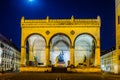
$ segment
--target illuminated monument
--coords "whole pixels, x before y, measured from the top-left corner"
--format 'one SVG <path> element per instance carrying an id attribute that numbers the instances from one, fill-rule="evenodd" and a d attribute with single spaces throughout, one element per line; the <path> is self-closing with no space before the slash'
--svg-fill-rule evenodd
<path id="1" fill-rule="evenodd" d="M 32 20 L 30 19 L 26 19 L 23 17 L 22 16 L 21 23 L 21 66 L 20 71 L 49 71 L 53 68 L 51 67 L 65 67 L 69 68 L 66 70 L 71 71 L 69 70 L 78 71 L 82 69 L 82 68 L 87 69 L 91 69 L 93 72 L 94 70 L 92 69 L 97 69 L 96 68 L 100 70 L 100 29 L 101 23 L 100 18 L 98 15 L 97 19 L 74 19 L 73 15 L 71 18 L 72 19 L 49 19 L 48 15 L 46 19 L 36 19 Z"/>

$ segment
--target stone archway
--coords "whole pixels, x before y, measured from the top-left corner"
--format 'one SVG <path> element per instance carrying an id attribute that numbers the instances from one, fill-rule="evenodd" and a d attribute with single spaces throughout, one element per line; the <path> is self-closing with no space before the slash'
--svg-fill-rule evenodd
<path id="1" fill-rule="evenodd" d="M 95 58 L 95 47 L 96 49 L 95 44 L 95 40 L 91 35 L 87 34 L 82 34 L 78 36 L 75 40 L 74 48 L 75 62 L 75 66 L 78 67 L 79 66 L 80 67 L 81 66 L 83 67 L 88 66 L 86 67 L 94 66 Z"/>
<path id="2" fill-rule="evenodd" d="M 64 44 L 65 50 L 66 48 L 69 53 L 70 57 L 70 59 L 66 60 L 64 66 L 66 67 L 68 66 L 67 61 L 69 62 L 69 67 L 72 69 L 74 65 L 77 66 L 80 62 L 75 63 L 75 49 L 74 44 L 77 36 L 83 33 L 88 33 L 94 36 L 96 40 L 95 49 L 95 54 L 92 56 L 96 56 L 93 59 L 94 66 L 99 68 L 100 64 L 100 31 L 101 21 L 99 16 L 95 19 L 75 19 L 72 15 L 71 19 L 49 19 L 49 17 L 48 17 L 45 19 L 26 19 L 23 17 L 22 16 L 21 23 L 21 58 L 21 64 L 20 71 L 46 71 L 46 69 L 49 70 L 51 68 L 49 64 L 52 63 L 50 64 L 54 65 L 55 58 L 51 63 L 52 58 L 51 60 L 50 56 L 52 51 L 55 50 L 59 50 L 59 53 L 64 53 L 65 51 L 60 49 L 63 49 L 61 48 L 57 48 L 59 47 Z M 30 34 L 35 34 L 33 33 L 37 33 L 44 38 L 45 42 L 45 51 L 44 59 L 41 58 L 43 57 L 39 58 L 45 61 L 45 62 L 40 63 L 41 66 L 45 66 L 40 68 L 36 67 L 27 67 L 26 64 L 26 41 L 27 43 L 26 39 L 27 39 L 32 35 Z M 37 43 L 41 41 L 39 39 L 35 39 L 34 49 L 33 47 L 29 47 L 28 52 L 30 51 L 34 53 L 40 51 L 35 51 L 41 48 L 35 46 L 38 46 L 43 43 L 37 44 Z M 80 40 L 80 42 L 82 41 L 84 45 L 91 45 L 89 41 Z M 29 57 L 28 61 L 35 61 L 33 57 L 34 56 L 30 57 Z M 86 52 L 84 47 L 79 48 L 84 50 L 83 53 Z M 59 36 L 63 36 L 62 37 L 56 38 L 54 38 Z M 28 46 L 30 46 L 29 41 L 28 42 Z M 65 40 L 68 39 L 69 41 Z M 76 45 L 78 45 L 77 42 Z M 64 34 L 61 34 L 62 33 Z M 67 38 L 64 38 L 65 37 Z M 63 39 L 60 39 L 61 38 Z"/>
<path id="3" fill-rule="evenodd" d="M 46 50 L 45 52 L 46 44 L 45 39 L 41 36 L 37 34 L 32 34 L 34 35 L 31 35 L 27 38 L 26 43 L 26 65 L 29 66 L 45 66 L 46 64 L 46 56 L 45 58 L 46 54 Z"/>
<path id="4" fill-rule="evenodd" d="M 63 34 L 58 34 L 54 36 L 53 36 L 50 42 L 50 58 L 51 64 L 55 67 L 67 67 L 68 65 L 69 60 L 70 62 L 70 41 L 68 37 Z"/>

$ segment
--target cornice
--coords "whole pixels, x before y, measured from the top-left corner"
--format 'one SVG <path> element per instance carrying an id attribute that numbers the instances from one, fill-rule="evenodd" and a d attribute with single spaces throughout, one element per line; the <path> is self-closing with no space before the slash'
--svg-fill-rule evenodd
<path id="1" fill-rule="evenodd" d="M 49 19 L 48 15 L 46 19 L 26 19 L 23 17 L 22 16 L 21 23 L 21 27 L 24 28 L 30 28 L 28 27 L 33 28 L 38 27 L 36 28 L 43 27 L 50 27 L 48 28 L 54 27 L 58 27 L 56 26 L 61 27 L 100 27 L 101 25 L 101 21 L 99 16 L 98 15 L 97 19 L 74 19 L 73 15 L 71 18 L 72 19 Z"/>

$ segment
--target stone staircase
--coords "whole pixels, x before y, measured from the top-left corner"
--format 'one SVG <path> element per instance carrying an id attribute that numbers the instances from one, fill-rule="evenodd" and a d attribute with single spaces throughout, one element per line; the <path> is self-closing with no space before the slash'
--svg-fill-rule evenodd
<path id="1" fill-rule="evenodd" d="M 63 73 L 67 72 L 67 68 L 65 67 L 52 67 L 52 72 L 59 73 Z"/>

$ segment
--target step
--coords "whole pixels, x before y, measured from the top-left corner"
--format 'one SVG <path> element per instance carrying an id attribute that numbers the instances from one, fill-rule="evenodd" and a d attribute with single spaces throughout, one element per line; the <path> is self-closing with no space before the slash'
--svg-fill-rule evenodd
<path id="1" fill-rule="evenodd" d="M 62 73 L 67 72 L 67 68 L 65 67 L 52 67 L 52 72 L 59 72 L 57 73 L 61 72 Z"/>

